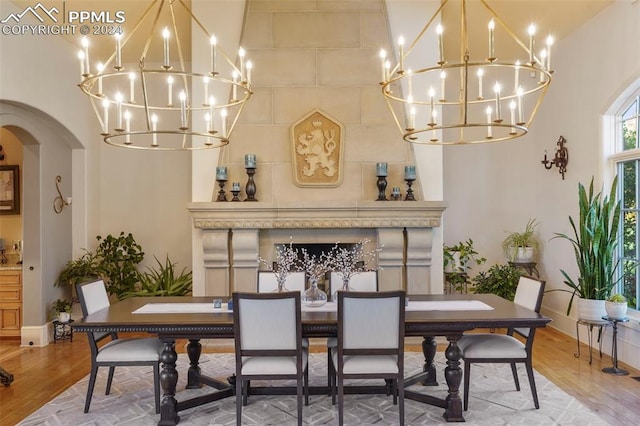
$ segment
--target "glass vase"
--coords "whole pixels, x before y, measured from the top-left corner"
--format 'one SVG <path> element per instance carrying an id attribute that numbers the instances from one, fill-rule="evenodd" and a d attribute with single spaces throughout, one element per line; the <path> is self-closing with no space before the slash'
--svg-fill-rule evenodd
<path id="1" fill-rule="evenodd" d="M 305 306 L 312 307 L 317 307 L 322 306 L 327 303 L 327 295 L 322 290 L 318 288 L 318 277 L 313 277 L 309 279 L 310 281 L 310 285 L 308 289 L 303 292 L 302 297 L 302 302 Z"/>
<path id="2" fill-rule="evenodd" d="M 338 297 L 338 291 L 352 291 L 351 287 L 349 285 L 350 281 L 350 277 L 348 277 L 342 276 L 342 287 L 332 294 L 332 301 L 337 303 Z"/>

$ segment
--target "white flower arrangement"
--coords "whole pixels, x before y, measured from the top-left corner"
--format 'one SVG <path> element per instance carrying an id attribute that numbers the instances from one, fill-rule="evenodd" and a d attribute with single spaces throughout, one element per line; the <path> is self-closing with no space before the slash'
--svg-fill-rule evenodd
<path id="1" fill-rule="evenodd" d="M 382 246 L 371 250 L 365 251 L 365 247 L 371 241 L 368 239 L 363 239 L 350 248 L 340 247 L 338 242 L 331 250 L 328 256 L 330 259 L 330 269 L 339 274 L 343 280 L 348 280 L 354 275 L 370 270 L 375 270 L 379 269 L 378 267 L 372 268 L 371 265 L 376 259 L 378 253 L 382 250 Z"/>
<path id="2" fill-rule="evenodd" d="M 291 271 L 299 269 L 298 263 L 299 261 L 299 255 L 297 250 L 293 248 L 293 239 L 291 238 L 288 245 L 283 244 L 276 247 L 276 254 L 274 262 L 269 262 L 258 256 L 258 262 L 266 266 L 269 271 L 273 272 L 279 284 L 284 285 L 286 278 Z"/>
<path id="3" fill-rule="evenodd" d="M 311 256 L 306 249 L 302 248 L 301 250 L 302 256 L 299 260 L 298 266 L 300 271 L 304 271 L 309 281 L 313 281 L 317 282 L 327 272 L 331 270 L 331 257 L 323 252 L 318 258 L 315 254 Z"/>

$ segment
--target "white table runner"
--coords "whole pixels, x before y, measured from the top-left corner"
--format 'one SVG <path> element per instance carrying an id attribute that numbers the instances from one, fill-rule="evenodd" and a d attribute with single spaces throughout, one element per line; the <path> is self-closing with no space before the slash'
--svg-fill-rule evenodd
<path id="1" fill-rule="evenodd" d="M 221 308 L 214 308 L 213 303 L 148 303 L 133 312 L 135 314 L 154 314 L 177 313 L 228 313 L 232 312 L 227 308 L 227 304 L 223 303 Z M 493 310 L 494 308 L 478 300 L 449 300 L 445 301 L 409 301 L 406 311 L 462 311 L 485 310 Z M 302 306 L 302 312 L 335 312 L 337 309 L 337 304 L 333 302 L 329 302 L 322 306 L 313 307 Z"/>

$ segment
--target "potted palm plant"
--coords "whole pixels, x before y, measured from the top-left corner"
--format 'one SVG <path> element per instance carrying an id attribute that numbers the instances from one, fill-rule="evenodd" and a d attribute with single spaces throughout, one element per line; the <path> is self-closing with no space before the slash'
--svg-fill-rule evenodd
<path id="1" fill-rule="evenodd" d="M 619 261 L 616 257 L 616 252 L 620 213 L 620 202 L 616 200 L 617 176 L 613 182 L 609 194 L 604 196 L 601 192 L 594 194 L 592 177 L 588 192 L 582 184 L 578 184 L 579 214 L 577 222 L 570 216 L 569 219 L 574 235 L 556 233 L 554 238 L 559 238 L 569 241 L 573 247 L 578 271 L 577 279 L 572 278 L 565 270 L 561 270 L 565 284 L 569 287 L 568 291 L 572 293 L 567 310 L 567 316 L 570 313 L 573 301 L 577 295 L 580 299 L 578 312 L 579 318 L 600 320 L 606 314 L 605 307 L 605 301 L 610 294 L 616 282 L 616 272 Z"/>
<path id="2" fill-rule="evenodd" d="M 469 272 L 474 263 L 479 266 L 485 262 L 487 258 L 480 257 L 474 246 L 472 238 L 465 241 L 461 241 L 454 245 L 443 247 L 443 257 L 445 278 L 452 290 L 458 291 L 462 291 L 466 289 L 469 283 Z"/>
<path id="3" fill-rule="evenodd" d="M 507 259 L 512 262 L 519 263 L 523 263 L 532 262 L 539 249 L 540 243 L 536 233 L 536 228 L 539 224 L 534 217 L 534 219 L 529 219 L 523 232 L 510 232 L 502 243 L 502 248 Z"/>

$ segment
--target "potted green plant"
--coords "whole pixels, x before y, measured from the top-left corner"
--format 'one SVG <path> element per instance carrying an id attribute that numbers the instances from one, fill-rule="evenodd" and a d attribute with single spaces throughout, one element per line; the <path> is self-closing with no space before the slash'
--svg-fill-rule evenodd
<path id="1" fill-rule="evenodd" d="M 474 246 L 472 238 L 465 241 L 461 241 L 454 245 L 443 247 L 443 256 L 445 279 L 454 291 L 461 291 L 465 289 L 469 283 L 469 272 L 473 264 L 480 265 L 486 261 L 486 258 L 480 257 Z"/>
<path id="2" fill-rule="evenodd" d="M 539 249 L 540 242 L 536 234 L 536 228 L 539 224 L 534 217 L 534 219 L 529 219 L 523 232 L 509 232 L 502 243 L 502 248 L 505 255 L 508 260 L 515 263 L 525 263 L 532 262 Z"/>
<path id="3" fill-rule="evenodd" d="M 64 323 L 69 322 L 72 309 L 72 301 L 65 299 L 60 299 L 55 300 L 51 305 L 52 315 L 53 318 L 57 318 L 58 321 Z"/>
<path id="4" fill-rule="evenodd" d="M 141 296 L 185 296 L 191 294 L 193 281 L 192 272 L 188 271 L 186 267 L 178 274 L 176 271 L 176 263 L 171 262 L 167 255 L 164 265 L 156 258 L 155 259 L 158 265 L 158 269 L 148 266 L 144 272 L 138 272 L 138 282 L 135 289 L 122 294 L 122 299 L 130 297 Z"/>
<path id="5" fill-rule="evenodd" d="M 85 253 L 79 258 L 68 262 L 60 272 L 54 284 L 58 287 L 71 287 L 74 296 L 76 284 L 99 276 L 96 254 L 85 250 Z"/>
<path id="6" fill-rule="evenodd" d="M 492 266 L 486 271 L 481 272 L 473 278 L 473 282 L 472 293 L 481 294 L 491 293 L 511 301 L 515 300 L 514 299 L 520 276 L 520 274 L 516 268 L 508 264 L 505 265 L 497 264 Z"/>
<path id="7" fill-rule="evenodd" d="M 610 318 L 618 319 L 626 317 L 628 307 L 627 300 L 622 294 L 616 293 L 608 297 L 605 303 L 605 309 L 608 316 Z"/>
<path id="8" fill-rule="evenodd" d="M 616 256 L 618 231 L 620 216 L 620 202 L 616 200 L 617 176 L 613 182 L 609 194 L 604 196 L 601 192 L 594 194 L 592 177 L 588 192 L 580 182 L 578 188 L 579 214 L 577 222 L 570 216 L 569 221 L 573 231 L 573 236 L 557 232 L 554 237 L 569 241 L 573 247 L 578 271 L 577 279 L 572 278 L 565 270 L 560 270 L 569 289 L 564 291 L 572 292 L 567 309 L 567 316 L 570 313 L 573 301 L 576 296 L 580 298 L 578 317 L 585 319 L 601 319 L 606 313 L 604 300 L 609 296 L 617 281 L 615 277 L 619 261 Z"/>

